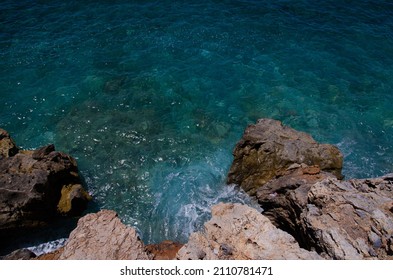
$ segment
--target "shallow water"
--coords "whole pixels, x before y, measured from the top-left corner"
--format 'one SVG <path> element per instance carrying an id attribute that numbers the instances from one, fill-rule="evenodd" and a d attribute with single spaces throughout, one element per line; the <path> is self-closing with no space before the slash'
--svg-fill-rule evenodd
<path id="1" fill-rule="evenodd" d="M 232 186 L 225 185 L 225 177 L 232 160 L 231 152 L 246 126 L 262 117 L 275 118 L 297 129 L 311 133 L 316 140 L 336 144 L 345 155 L 344 173 L 347 178 L 378 176 L 393 170 L 393 111 L 391 107 L 393 88 L 393 5 L 386 1 L 322 1 L 304 1 L 162 1 L 16 1 L 2 1 L 0 15 L 0 127 L 7 129 L 23 148 L 34 148 L 50 143 L 77 158 L 81 174 L 98 207 L 117 210 L 125 223 L 136 226 L 145 242 L 158 242 L 165 239 L 184 241 L 208 219 L 210 206 L 220 201 L 232 201 L 256 205 L 247 196 Z"/>

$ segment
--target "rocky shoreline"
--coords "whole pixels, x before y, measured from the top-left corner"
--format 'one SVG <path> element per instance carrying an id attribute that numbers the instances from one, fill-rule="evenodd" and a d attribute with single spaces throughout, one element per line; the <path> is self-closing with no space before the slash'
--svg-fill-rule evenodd
<path id="1" fill-rule="evenodd" d="M 222 259 L 393 259 L 393 173 L 378 178 L 343 180 L 341 172 L 344 157 L 336 146 L 318 143 L 308 134 L 283 126 L 281 122 L 269 119 L 260 119 L 256 124 L 248 126 L 233 152 L 234 159 L 228 175 L 228 183 L 238 185 L 257 200 L 264 210 L 262 214 L 246 205 L 221 203 L 212 207 L 212 217 L 204 226 L 204 230 L 192 234 L 185 245 L 167 241 L 157 244 L 144 245 L 135 230 L 121 223 L 115 211 L 103 210 L 80 218 L 77 227 L 71 233 L 65 246 L 50 254 L 42 255 L 39 259 Z M 5 130 L 0 130 L 0 234 L 5 242 L 12 232 L 39 226 L 59 217 L 80 215 L 91 198 L 80 184 L 75 160 L 68 155 L 54 150 L 54 146 L 50 145 L 34 151 L 20 151 Z M 6 259 L 30 259 L 36 257 L 25 250 L 21 250 L 4 257 Z"/>
<path id="2" fill-rule="evenodd" d="M 43 227 L 66 217 L 80 216 L 91 199 L 90 195 L 83 189 L 81 179 L 79 175 L 76 160 L 67 154 L 56 151 L 54 145 L 45 146 L 36 150 L 20 150 L 6 131 L 0 129 L 0 245 L 4 246 L 17 235 L 24 234 L 28 231 Z"/>

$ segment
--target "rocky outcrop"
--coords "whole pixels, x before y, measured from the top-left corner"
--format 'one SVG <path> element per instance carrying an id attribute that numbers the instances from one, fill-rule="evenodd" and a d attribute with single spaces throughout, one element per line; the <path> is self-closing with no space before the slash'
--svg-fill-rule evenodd
<path id="1" fill-rule="evenodd" d="M 35 259 L 42 260 L 88 259 L 93 260 L 105 259 L 109 260 L 113 259 L 120 260 L 133 259 L 144 260 L 148 259 L 157 260 L 171 260 L 176 259 L 176 254 L 183 245 L 179 243 L 168 240 L 166 240 L 158 244 L 150 244 L 145 246 L 138 236 L 135 229 L 127 226 L 122 223 L 115 212 L 110 210 L 103 210 L 94 214 L 89 214 L 79 220 L 77 228 L 71 232 L 69 239 L 64 246 L 53 252 L 40 255 Z"/>
<path id="2" fill-rule="evenodd" d="M 86 208 L 86 202 L 91 199 L 87 191 L 79 184 L 70 184 L 68 185 L 64 185 L 61 190 L 61 196 L 57 206 L 57 209 L 59 213 L 67 215 L 77 215 L 83 212 Z"/>
<path id="3" fill-rule="evenodd" d="M 393 259 L 393 173 L 379 178 L 341 181 L 342 155 L 336 147 L 325 144 L 319 144 L 308 135 L 283 126 L 278 121 L 262 119 L 255 125 L 249 126 L 234 151 L 235 159 L 228 176 L 228 182 L 238 184 L 255 197 L 264 209 L 263 215 L 253 208 L 239 204 L 219 204 L 212 207 L 212 219 L 205 223 L 203 231 L 192 234 L 185 245 L 170 241 L 145 246 L 134 229 L 121 223 L 115 212 L 107 210 L 87 215 L 79 220 L 77 228 L 72 232 L 65 246 L 51 253 L 38 257 L 38 259 L 188 259 L 216 260 L 289 259 Z M 75 162 L 71 157 L 55 151 L 53 144 L 34 151 L 20 151 L 6 132 L 0 129 L 0 232 L 5 229 L 30 226 L 40 223 L 56 215 L 77 214 L 83 209 L 88 196 L 79 183 Z M 5 258 L 18 259 L 33 257 L 28 250 L 11 253 Z"/>
<path id="4" fill-rule="evenodd" d="M 78 215 L 86 208 L 87 202 L 91 199 L 88 193 L 81 188 L 81 183 L 75 159 L 64 153 L 56 151 L 54 145 L 49 145 L 33 151 L 24 151 L 17 148 L 14 142 L 4 130 L 0 130 L 0 236 L 7 236 L 18 230 L 42 225 L 55 218 L 61 216 Z"/>
<path id="5" fill-rule="evenodd" d="M 258 123 L 247 128 L 241 140 L 237 145 L 234 152 L 235 159 L 230 171 L 228 181 L 239 185 L 256 197 L 264 210 L 263 214 L 270 219 L 275 226 L 293 235 L 302 247 L 308 250 L 314 250 L 327 259 L 393 259 L 393 175 L 387 175 L 380 178 L 342 181 L 336 179 L 341 177 L 342 156 L 338 149 L 330 145 L 318 144 L 308 135 L 281 125 L 281 123 L 273 120 L 261 119 Z"/>
<path id="6" fill-rule="evenodd" d="M 332 174 L 321 171 L 318 166 L 308 166 L 303 164 L 301 165 L 295 165 L 286 171 L 286 174 L 276 179 L 271 180 L 257 190 L 256 195 L 259 203 L 264 209 L 263 214 L 271 220 L 274 225 L 296 237 L 301 246 L 310 249 L 309 243 L 305 234 L 300 234 L 304 229 L 302 226 L 303 220 L 301 214 L 303 209 L 307 207 L 307 194 L 312 186 L 317 182 L 321 181 L 327 178 L 336 178 Z"/>
<path id="7" fill-rule="evenodd" d="M 257 191 L 257 198 L 265 209 L 263 214 L 248 206 L 237 204 L 219 204 L 212 207 L 212 219 L 205 223 L 203 231 L 191 234 L 188 242 L 184 245 L 169 241 L 145 246 L 139 239 L 135 230 L 122 224 L 114 211 L 103 210 L 95 214 L 89 214 L 79 220 L 77 228 L 72 232 L 68 241 L 64 247 L 53 253 L 38 257 L 41 259 L 175 259 L 186 260 L 190 259 L 213 260 L 304 259 L 391 259 L 393 255 L 393 199 L 392 195 L 393 175 L 374 179 L 339 181 L 333 175 L 320 171 L 318 167 L 302 165 L 287 171 L 286 175 L 270 181 Z M 285 230 L 278 229 L 275 225 Z"/>
<path id="8" fill-rule="evenodd" d="M 109 210 L 101 210 L 100 212 L 86 215 L 78 221 L 78 225 L 76 229 L 72 231 L 66 244 L 55 256 L 57 259 L 64 260 L 142 260 L 146 260 L 151 258 L 146 252 L 143 242 L 139 238 L 135 229 L 124 225 L 117 216 L 116 212 Z"/>
<path id="9" fill-rule="evenodd" d="M 239 204 L 221 204 L 212 207 L 212 219 L 205 224 L 205 231 L 192 234 L 186 245 L 167 240 L 157 244 L 144 245 L 138 236 L 134 228 L 123 225 L 116 213 L 110 210 L 103 210 L 94 214 L 88 214 L 79 220 L 77 228 L 71 233 L 65 246 L 51 253 L 40 256 L 36 259 L 43 260 L 145 260 L 151 259 L 160 260 L 183 259 L 231 259 L 235 260 L 260 259 L 322 259 L 318 254 L 300 248 L 294 238 L 285 232 L 278 229 L 265 217 L 253 208 Z"/>
<path id="10" fill-rule="evenodd" d="M 19 150 L 14 142 L 11 138 L 7 131 L 4 130 L 0 128 L 0 159 L 10 157 L 18 153 Z"/>
<path id="11" fill-rule="evenodd" d="M 318 254 L 300 248 L 298 244 L 292 236 L 285 232 L 276 228 L 267 218 L 254 209 L 244 205 L 238 204 L 225 204 L 221 203 L 212 207 L 212 219 L 204 224 L 204 231 L 191 234 L 189 241 L 180 250 L 177 255 L 177 259 L 206 260 L 249 260 L 272 259 L 322 259 Z"/>
<path id="12" fill-rule="evenodd" d="M 388 259 L 393 257 L 393 174 L 378 178 L 343 181 L 330 177 L 312 184 L 301 185 L 292 189 L 288 188 L 289 184 L 282 184 L 280 189 L 287 189 L 280 193 L 276 193 L 275 197 L 270 195 L 265 187 L 258 192 L 258 199 L 266 207 L 266 211 L 271 219 L 282 227 L 296 229 L 294 233 L 304 247 L 313 248 L 324 256 L 334 259 L 366 259 L 371 258 Z M 272 185 L 279 186 L 280 182 L 273 182 L 264 186 L 271 189 Z"/>
<path id="13" fill-rule="evenodd" d="M 310 166 L 315 165 L 319 166 L 321 170 L 332 173 L 338 178 L 342 177 L 341 173 L 343 158 L 339 150 L 334 146 L 327 144 L 318 144 L 310 135 L 295 130 L 286 126 L 283 126 L 281 122 L 269 119 L 259 119 L 255 125 L 251 125 L 246 128 L 242 138 L 237 144 L 233 152 L 234 159 L 228 175 L 228 183 L 240 185 L 245 191 L 251 194 L 255 194 L 256 190 L 265 184 L 270 180 L 286 173 L 287 169 L 294 164 L 305 164 Z"/>

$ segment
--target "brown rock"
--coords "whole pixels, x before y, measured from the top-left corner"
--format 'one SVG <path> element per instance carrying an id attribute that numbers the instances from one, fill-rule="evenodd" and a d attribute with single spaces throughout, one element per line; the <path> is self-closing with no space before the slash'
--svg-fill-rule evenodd
<path id="1" fill-rule="evenodd" d="M 321 171 L 319 166 L 311 166 L 303 168 L 302 172 L 303 174 L 312 175 L 316 175 L 320 173 Z"/>
<path id="2" fill-rule="evenodd" d="M 18 149 L 19 150 L 14 142 L 11 138 L 7 131 L 4 130 L 0 128 L 0 159 L 3 158 L 5 158 L 13 156 L 18 153 Z"/>
<path id="3" fill-rule="evenodd" d="M 70 198 L 72 208 L 61 214 L 74 215 L 80 215 L 87 205 L 88 200 L 85 192 L 82 192 L 80 185 L 81 181 L 78 174 L 77 165 L 75 159 L 64 153 L 56 151 L 52 144 L 34 151 L 26 151 L 8 152 L 8 156 L 0 157 L 0 236 L 8 236 L 22 229 L 43 225 L 52 220 L 60 216 L 57 207 L 60 200 L 63 187 L 70 185 L 79 185 L 78 188 L 73 187 Z M 7 140 L 7 143 L 14 143 L 9 136 L 4 130 L 0 130 L 1 137 L 1 141 Z M 14 148 L 8 151 L 15 151 Z"/>
<path id="4" fill-rule="evenodd" d="M 34 151 L 33 150 L 32 157 L 33 159 L 40 160 L 44 159 L 46 156 L 50 154 L 50 153 L 55 151 L 55 146 L 52 144 L 45 146 L 38 149 Z"/>
<path id="5" fill-rule="evenodd" d="M 92 200 L 92 197 L 84 189 L 81 184 L 75 184 L 71 185 L 63 186 L 61 193 L 61 197 L 59 202 L 57 206 L 58 212 L 65 215 L 76 215 L 84 211 L 86 207 L 86 201 Z"/>
<path id="6" fill-rule="evenodd" d="M 242 138 L 237 144 L 233 152 L 234 159 L 228 175 L 228 184 L 238 184 L 246 191 L 251 194 L 255 194 L 256 190 L 273 178 L 281 176 L 286 173 L 287 169 L 294 164 L 305 164 L 310 166 L 317 165 L 321 170 L 332 173 L 339 178 L 342 177 L 341 173 L 343 157 L 339 150 L 334 146 L 326 144 L 318 144 L 310 135 L 295 130 L 286 126 L 283 126 L 281 122 L 269 119 L 259 119 L 255 125 L 251 125 L 246 128 Z"/>
<path id="7" fill-rule="evenodd" d="M 149 257 L 145 250 L 143 242 L 139 238 L 136 232 L 133 228 L 124 225 L 117 216 L 116 212 L 108 210 L 101 210 L 100 212 L 86 215 L 78 221 L 78 225 L 76 229 L 71 232 L 69 239 L 63 249 L 58 258 L 61 260 L 111 260 L 147 260 Z"/>
<path id="8" fill-rule="evenodd" d="M 177 255 L 177 259 L 188 259 L 195 260 L 199 259 L 208 260 L 249 260 L 272 259 L 322 259 L 318 254 L 300 248 L 294 238 L 285 232 L 276 228 L 267 218 L 254 209 L 244 205 L 238 204 L 225 204 L 221 203 L 212 207 L 212 219 L 204 224 L 204 231 L 191 234 L 189 241 L 179 251 Z"/>
<path id="9" fill-rule="evenodd" d="M 152 259 L 157 260 L 172 260 L 176 259 L 176 255 L 177 253 L 181 248 L 184 244 L 179 243 L 168 240 L 166 240 L 158 244 L 152 244 L 146 245 L 146 250 L 152 257 Z"/>
<path id="10" fill-rule="evenodd" d="M 37 260 L 58 260 L 60 256 L 64 249 L 64 247 L 62 247 L 54 251 L 49 253 L 43 254 L 35 258 Z"/>

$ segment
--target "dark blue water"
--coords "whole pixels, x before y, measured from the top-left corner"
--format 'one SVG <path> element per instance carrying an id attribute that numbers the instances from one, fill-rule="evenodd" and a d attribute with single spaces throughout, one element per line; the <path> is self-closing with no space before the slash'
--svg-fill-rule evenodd
<path id="1" fill-rule="evenodd" d="M 145 242 L 154 242 L 166 239 L 185 241 L 191 231 L 198 229 L 209 216 L 209 206 L 220 201 L 237 201 L 252 204 L 249 198 L 232 186 L 225 186 L 225 177 L 232 160 L 231 152 L 246 126 L 262 117 L 275 118 L 295 128 L 312 134 L 317 140 L 338 145 L 345 155 L 344 173 L 348 178 L 377 176 L 393 171 L 393 4 L 386 1 L 94 1 L 0 1 L 0 127 L 7 129 L 23 148 L 33 148 L 50 143 L 77 158 L 80 170 L 98 206 L 116 210 L 127 224 L 137 226 Z"/>

